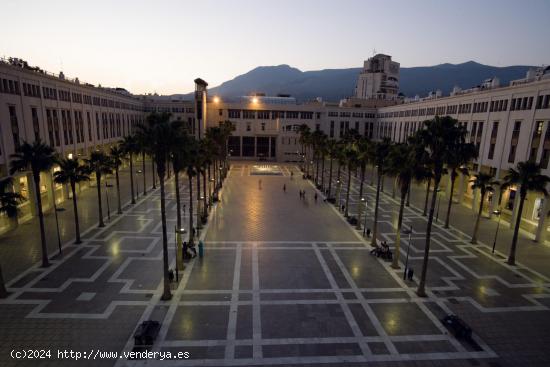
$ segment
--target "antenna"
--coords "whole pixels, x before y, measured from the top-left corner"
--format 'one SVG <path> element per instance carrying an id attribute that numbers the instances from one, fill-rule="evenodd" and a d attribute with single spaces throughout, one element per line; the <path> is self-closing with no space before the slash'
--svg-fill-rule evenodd
<path id="1" fill-rule="evenodd" d="M 373 48 L 373 56 L 377 55 L 376 54 L 376 50 L 377 49 Z"/>

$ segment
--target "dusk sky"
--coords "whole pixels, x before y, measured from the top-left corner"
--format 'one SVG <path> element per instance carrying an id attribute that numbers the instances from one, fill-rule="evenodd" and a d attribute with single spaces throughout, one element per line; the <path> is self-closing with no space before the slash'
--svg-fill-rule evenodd
<path id="1" fill-rule="evenodd" d="M 0 25 L 0 55 L 18 57 L 51 72 L 64 71 L 65 75 L 95 84 L 124 87 L 134 93 L 156 92 L 161 94 L 184 93 L 192 90 L 194 78 L 201 77 L 214 86 L 261 65 L 288 64 L 301 70 L 359 67 L 375 51 L 389 54 L 404 67 L 464 62 L 470 60 L 497 66 L 550 64 L 550 0 L 520 1 L 352 1 L 288 0 L 266 1 L 164 1 L 37 1 L 2 0 L 2 21 Z"/>

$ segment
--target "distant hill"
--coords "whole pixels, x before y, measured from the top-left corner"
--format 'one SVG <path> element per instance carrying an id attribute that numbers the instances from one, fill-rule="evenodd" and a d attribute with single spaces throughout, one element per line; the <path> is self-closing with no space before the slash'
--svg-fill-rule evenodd
<path id="1" fill-rule="evenodd" d="M 288 65 L 261 66 L 210 89 L 208 93 L 226 97 L 234 97 L 246 95 L 252 92 L 262 92 L 268 95 L 275 95 L 279 93 L 289 94 L 302 101 L 320 97 L 328 101 L 337 101 L 343 98 L 353 95 L 356 81 L 361 68 L 337 69 L 329 69 L 303 72 Z M 433 66 L 404 68 L 400 68 L 400 92 L 407 96 L 412 97 L 416 95 L 425 96 L 431 91 L 439 89 L 446 95 L 456 86 L 466 89 L 480 84 L 485 79 L 497 76 L 502 85 L 507 85 L 510 80 L 522 78 L 531 66 L 519 66 L 497 67 L 480 64 L 472 61 L 459 64 L 451 64 L 447 63 Z M 192 97 L 192 93 L 184 96 Z"/>

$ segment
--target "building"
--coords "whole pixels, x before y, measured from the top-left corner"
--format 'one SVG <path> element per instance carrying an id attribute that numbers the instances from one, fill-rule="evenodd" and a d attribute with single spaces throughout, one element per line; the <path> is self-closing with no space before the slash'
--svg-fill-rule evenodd
<path id="1" fill-rule="evenodd" d="M 388 137 L 397 142 L 401 142 L 423 126 L 423 121 L 438 115 L 450 115 L 467 127 L 469 140 L 477 146 L 479 157 L 470 168 L 470 175 L 479 171 L 492 173 L 500 180 L 508 169 L 525 160 L 534 159 L 542 165 L 544 174 L 550 175 L 550 67 L 529 72 L 525 79 L 517 80 L 504 87 L 495 78 L 485 81 L 477 87 L 463 90 L 457 88 L 447 97 L 436 91 L 425 98 L 403 98 L 398 96 L 399 65 L 386 55 L 377 55 L 367 61 L 358 77 L 356 96 L 336 103 L 317 100 L 301 103 L 289 95 L 267 96 L 259 94 L 228 99 L 208 95 L 207 84 L 203 79 L 195 79 L 195 100 L 186 100 L 179 96 L 133 95 L 122 89 L 104 88 L 68 79 L 61 75 L 52 75 L 18 60 L 0 61 L 0 178 L 7 174 L 10 155 L 21 140 L 32 141 L 39 137 L 63 155 L 73 154 L 82 157 L 97 149 L 106 149 L 129 133 L 151 112 L 171 112 L 174 119 L 185 121 L 195 136 L 203 135 L 207 128 L 228 120 L 234 123 L 235 130 L 229 142 L 228 152 L 233 158 L 296 162 L 300 160 L 299 125 L 306 124 L 313 130 L 322 130 L 329 138 L 340 139 L 351 128 L 372 139 Z M 530 194 L 523 213 L 523 227 L 536 233 L 539 240 L 545 239 L 547 226 L 545 213 L 550 209 L 550 201 L 536 194 Z M 499 210 L 506 219 L 514 220 L 517 208 L 517 188 L 512 187 L 504 192 L 497 191 L 487 197 L 489 214 Z M 22 219 L 35 214 L 32 187 L 27 173 L 16 174 L 14 189 L 28 198 L 22 205 Z M 457 201 L 476 209 L 479 198 L 469 187 L 469 176 L 460 177 L 454 194 Z M 51 174 L 45 173 L 41 193 L 46 210 L 50 209 L 53 195 L 61 200 L 69 196 L 69 190 L 58 185 L 51 189 Z M 442 182 L 444 192 L 449 186 L 447 182 Z"/>
<path id="2" fill-rule="evenodd" d="M 355 90 L 355 98 L 370 99 L 395 100 L 398 98 L 399 82 L 399 70 L 400 64 L 391 60 L 391 56 L 382 54 L 377 54 L 364 62 L 364 66 L 359 75 Z"/>

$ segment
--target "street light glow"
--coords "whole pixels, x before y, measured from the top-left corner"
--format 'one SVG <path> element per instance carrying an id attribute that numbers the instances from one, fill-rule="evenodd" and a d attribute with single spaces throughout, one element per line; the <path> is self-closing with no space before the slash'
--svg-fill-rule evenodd
<path id="1" fill-rule="evenodd" d="M 213 99 L 214 103 L 219 103 L 220 102 L 220 98 L 218 96 L 214 96 L 214 97 Z"/>

